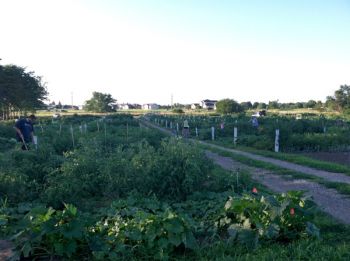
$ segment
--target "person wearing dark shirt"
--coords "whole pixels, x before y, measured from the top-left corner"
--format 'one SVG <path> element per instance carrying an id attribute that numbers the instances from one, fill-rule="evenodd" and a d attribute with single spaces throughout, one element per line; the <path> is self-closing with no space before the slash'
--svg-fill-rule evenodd
<path id="1" fill-rule="evenodd" d="M 29 115 L 31 116 L 21 119 L 20 119 L 16 122 L 14 127 L 16 131 L 16 136 L 18 141 L 23 143 L 22 148 L 22 150 L 28 150 L 28 148 L 26 144 L 27 143 L 33 142 L 34 129 L 33 126 L 34 120 L 37 118 L 33 115 Z"/>

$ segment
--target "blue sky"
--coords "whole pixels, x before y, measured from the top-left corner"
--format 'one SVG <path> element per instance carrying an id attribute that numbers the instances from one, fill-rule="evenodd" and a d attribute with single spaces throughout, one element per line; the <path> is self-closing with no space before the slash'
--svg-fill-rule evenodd
<path id="1" fill-rule="evenodd" d="M 350 1 L 249 1 L 209 1 L 179 0 L 173 1 L 137 0 L 99 0 L 72 1 L 66 0 L 0 0 L 0 23 L 7 26 L 1 35 L 0 54 L 3 63 L 13 63 L 27 67 L 45 78 L 52 100 L 70 103 L 70 93 L 74 93 L 74 103 L 81 104 L 90 97 L 92 91 L 111 93 L 119 102 L 156 103 L 169 104 L 172 93 L 176 102 L 189 103 L 208 98 L 216 99 L 231 98 L 241 101 L 266 101 L 278 99 L 283 102 L 294 101 L 323 100 L 342 84 L 350 84 Z"/>

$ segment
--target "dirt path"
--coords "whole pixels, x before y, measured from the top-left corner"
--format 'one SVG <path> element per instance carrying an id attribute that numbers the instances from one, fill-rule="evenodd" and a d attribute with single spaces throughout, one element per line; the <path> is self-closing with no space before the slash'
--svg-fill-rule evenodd
<path id="1" fill-rule="evenodd" d="M 206 151 L 207 157 L 213 160 L 215 163 L 228 170 L 235 170 L 238 168 L 246 170 L 251 174 L 253 179 L 269 188 L 273 191 L 280 193 L 292 190 L 298 190 L 305 191 L 305 194 L 311 196 L 314 202 L 318 205 L 320 209 L 334 217 L 336 219 L 346 224 L 350 224 L 350 198 L 343 196 L 333 189 L 329 189 L 317 183 L 311 182 L 307 180 L 299 179 L 291 179 L 285 178 L 270 171 L 248 166 L 236 161 L 235 161 L 228 157 L 224 157 L 210 151 Z"/>
<path id="2" fill-rule="evenodd" d="M 328 181 L 335 182 L 345 183 L 350 184 L 350 176 L 340 173 L 335 173 L 316 169 L 280 160 L 262 156 L 251 153 L 241 151 L 233 149 L 225 148 L 224 147 L 208 143 L 202 141 L 198 141 L 199 143 L 215 148 L 247 157 L 252 159 L 270 163 L 283 168 L 295 171 L 314 176 L 320 177 Z"/>

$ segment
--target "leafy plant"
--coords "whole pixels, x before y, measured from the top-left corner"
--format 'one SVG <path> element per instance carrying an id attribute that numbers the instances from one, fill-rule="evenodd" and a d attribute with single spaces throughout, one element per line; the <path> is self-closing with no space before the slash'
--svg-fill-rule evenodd
<path id="1" fill-rule="evenodd" d="M 319 237 L 319 231 L 316 226 L 309 222 L 311 218 L 304 209 L 305 205 L 305 198 L 303 198 L 301 192 L 290 192 L 275 196 L 267 196 L 251 194 L 246 194 L 241 197 L 231 197 L 225 204 L 224 212 L 217 222 L 217 226 L 220 231 L 229 238 L 230 241 L 244 243 L 247 247 L 254 248 L 258 246 L 259 239 L 287 242 L 297 239 L 306 237 L 307 235 L 312 236 Z"/>
<path id="2" fill-rule="evenodd" d="M 82 252 L 86 252 L 84 249 L 86 245 L 84 234 L 85 220 L 79 216 L 77 208 L 71 205 L 67 204 L 62 211 L 50 208 L 40 207 L 33 208 L 30 212 L 26 214 L 19 224 L 19 227 L 17 232 L 12 238 L 15 244 L 18 255 L 22 255 L 25 257 L 29 257 L 52 258 L 56 256 L 67 258 L 77 257 Z"/>

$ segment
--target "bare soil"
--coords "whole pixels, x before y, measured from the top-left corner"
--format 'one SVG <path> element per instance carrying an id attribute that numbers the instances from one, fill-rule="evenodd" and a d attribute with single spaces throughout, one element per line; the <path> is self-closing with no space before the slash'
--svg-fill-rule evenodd
<path id="1" fill-rule="evenodd" d="M 314 152 L 312 153 L 303 153 L 303 155 L 309 157 L 319 160 L 328 161 L 334 163 L 342 164 L 348 166 L 350 166 L 350 152 Z"/>
<path id="2" fill-rule="evenodd" d="M 267 170 L 257 168 L 245 165 L 239 162 L 235 161 L 228 157 L 224 157 L 210 151 L 206 151 L 206 156 L 225 169 L 230 170 L 242 169 L 246 170 L 251 174 L 253 179 L 275 192 L 280 193 L 295 190 L 305 191 L 305 194 L 311 197 L 314 202 L 318 205 L 320 209 L 332 216 L 339 221 L 346 224 L 350 224 L 350 198 L 340 194 L 336 190 L 327 188 L 317 183 L 302 179 L 294 179 L 289 176 L 282 176 Z"/>

